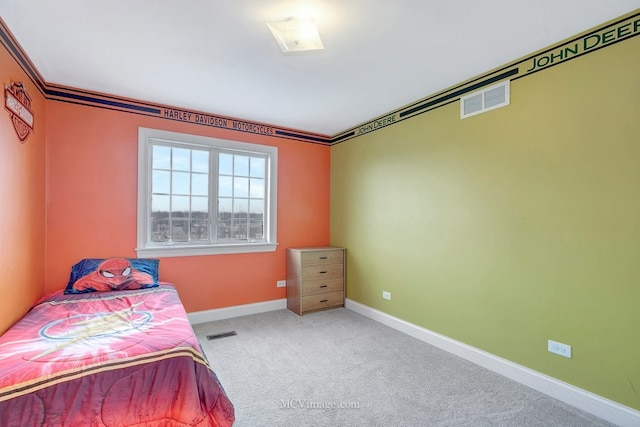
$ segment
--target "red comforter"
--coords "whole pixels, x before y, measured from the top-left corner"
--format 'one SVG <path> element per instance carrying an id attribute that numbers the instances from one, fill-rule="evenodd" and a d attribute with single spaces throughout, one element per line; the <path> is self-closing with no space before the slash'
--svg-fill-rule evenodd
<path id="1" fill-rule="evenodd" d="M 169 284 L 141 290 L 65 295 L 60 291 L 45 297 L 0 338 L 0 426 L 203 426 L 231 426 L 234 420 L 234 409 L 213 371 L 209 367 L 174 287 Z"/>

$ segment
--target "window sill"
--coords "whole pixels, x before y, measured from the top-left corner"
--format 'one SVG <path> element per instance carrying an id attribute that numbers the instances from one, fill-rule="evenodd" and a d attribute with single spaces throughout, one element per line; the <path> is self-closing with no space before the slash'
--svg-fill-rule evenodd
<path id="1" fill-rule="evenodd" d="M 239 244 L 207 246 L 186 246 L 172 245 L 142 248 L 136 248 L 137 256 L 141 258 L 153 258 L 172 257 L 193 256 L 214 255 L 251 253 L 274 252 L 277 247 L 277 243 L 257 243 L 255 244 Z"/>

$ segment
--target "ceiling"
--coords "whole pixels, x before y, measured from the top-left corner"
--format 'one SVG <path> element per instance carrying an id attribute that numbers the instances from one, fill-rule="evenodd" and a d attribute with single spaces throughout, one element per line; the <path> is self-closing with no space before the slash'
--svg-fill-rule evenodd
<path id="1" fill-rule="evenodd" d="M 47 83 L 57 84 L 182 108 L 331 136 L 567 38 L 640 7 L 640 0 L 399 0 L 390 1 L 372 0 L 118 0 L 98 1 L 76 0 L 0 0 L 0 15 Z M 326 50 L 285 55 L 280 51 L 265 23 L 310 13 L 314 15 Z"/>

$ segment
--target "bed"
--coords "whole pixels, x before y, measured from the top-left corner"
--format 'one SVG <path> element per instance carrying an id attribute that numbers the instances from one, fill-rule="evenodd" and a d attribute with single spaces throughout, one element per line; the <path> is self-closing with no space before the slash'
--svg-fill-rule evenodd
<path id="1" fill-rule="evenodd" d="M 211 369 L 190 325 L 174 285 L 158 282 L 95 291 L 98 286 L 85 283 L 73 289 L 60 290 L 46 296 L 36 303 L 25 316 L 0 337 L 0 426 L 231 426 L 234 420 L 234 409 L 216 375 Z M 73 271 L 69 284 L 78 282 Z"/>

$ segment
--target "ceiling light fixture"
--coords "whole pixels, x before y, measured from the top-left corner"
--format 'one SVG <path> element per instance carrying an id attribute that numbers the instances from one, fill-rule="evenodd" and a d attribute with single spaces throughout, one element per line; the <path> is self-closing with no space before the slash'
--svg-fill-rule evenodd
<path id="1" fill-rule="evenodd" d="M 324 46 L 320 38 L 314 18 L 298 18 L 292 17 L 283 21 L 266 23 L 283 53 L 288 53 L 306 51 L 324 50 Z"/>

